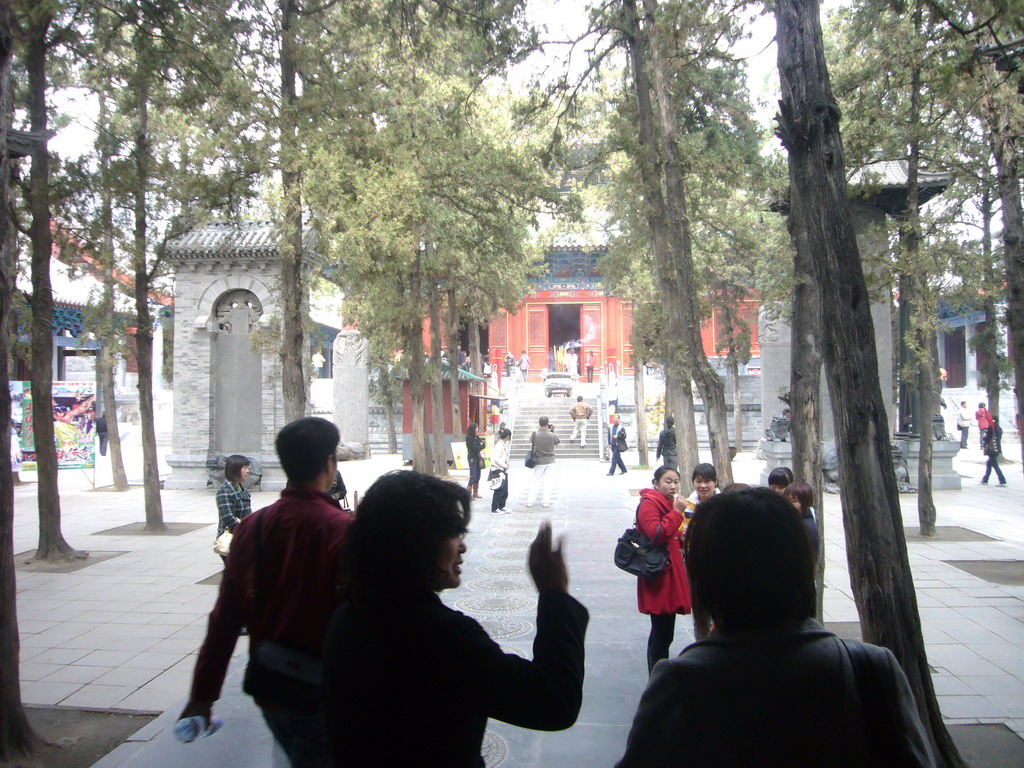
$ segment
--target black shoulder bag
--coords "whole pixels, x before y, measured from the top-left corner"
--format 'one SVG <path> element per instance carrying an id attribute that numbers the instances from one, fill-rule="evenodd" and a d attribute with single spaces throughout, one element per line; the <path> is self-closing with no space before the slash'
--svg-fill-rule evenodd
<path id="1" fill-rule="evenodd" d="M 653 579 L 662 574 L 665 570 L 669 561 L 667 545 L 657 546 L 635 526 L 626 530 L 618 540 L 614 552 L 613 560 L 615 565 L 624 571 L 640 578 Z"/>
<path id="2" fill-rule="evenodd" d="M 531 447 L 525 458 L 524 464 L 528 468 L 534 468 L 536 464 L 535 454 L 533 444 L 536 433 L 534 432 L 531 436 Z"/>
<path id="3" fill-rule="evenodd" d="M 244 674 L 243 691 L 256 699 L 273 707 L 311 715 L 321 709 L 323 694 L 320 658 L 304 652 L 292 649 L 274 641 L 263 640 L 250 650 L 250 657 Z M 254 522 L 255 530 L 254 584 L 251 596 L 255 606 L 254 615 L 260 614 L 262 591 L 260 582 L 261 530 L 262 517 L 267 511 L 261 511 Z"/>

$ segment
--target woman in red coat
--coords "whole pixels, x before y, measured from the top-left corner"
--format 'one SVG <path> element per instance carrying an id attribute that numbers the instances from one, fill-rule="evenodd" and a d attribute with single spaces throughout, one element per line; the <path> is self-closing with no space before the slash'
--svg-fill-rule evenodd
<path id="1" fill-rule="evenodd" d="M 640 490 L 641 499 L 636 512 L 636 527 L 656 545 L 667 545 L 669 557 L 668 566 L 660 575 L 652 579 L 638 578 L 638 610 L 651 616 L 651 630 L 648 642 L 647 657 L 649 673 L 659 660 L 667 658 L 674 632 L 676 614 L 689 614 L 691 609 L 690 588 L 680 549 L 680 535 L 683 523 L 683 513 L 675 509 L 673 503 L 680 487 L 680 475 L 676 470 L 663 465 L 655 471 L 652 488 Z"/>

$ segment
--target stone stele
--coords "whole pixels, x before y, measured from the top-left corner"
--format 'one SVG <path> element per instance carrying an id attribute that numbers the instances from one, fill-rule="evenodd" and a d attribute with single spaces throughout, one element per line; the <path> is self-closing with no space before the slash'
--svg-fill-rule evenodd
<path id="1" fill-rule="evenodd" d="M 338 335 L 333 344 L 334 366 L 334 406 L 335 422 L 339 429 L 342 441 L 346 443 L 360 443 L 364 445 L 369 444 L 369 345 L 367 340 L 354 330 L 343 330 Z"/>

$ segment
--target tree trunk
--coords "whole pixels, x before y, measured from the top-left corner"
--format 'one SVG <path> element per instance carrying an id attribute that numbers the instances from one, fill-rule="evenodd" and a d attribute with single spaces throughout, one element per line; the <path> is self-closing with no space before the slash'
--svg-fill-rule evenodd
<path id="1" fill-rule="evenodd" d="M 135 162 L 133 256 L 136 318 L 135 336 L 138 373 L 138 387 L 141 424 L 145 516 L 146 520 L 145 530 L 155 532 L 166 530 L 163 517 L 156 443 L 153 398 L 153 346 L 152 321 L 149 305 L 149 293 L 152 274 L 147 263 L 148 240 L 147 195 L 151 162 L 148 129 L 149 84 L 144 70 L 147 55 L 145 34 L 140 29 L 136 34 L 135 49 L 139 70 L 136 76 L 136 98 L 137 120 L 133 157 Z"/>
<path id="2" fill-rule="evenodd" d="M 991 413 L 998 415 L 1000 403 L 1000 375 L 998 362 L 1000 325 L 995 304 L 993 300 L 993 293 L 1003 281 L 1002 270 L 996 267 L 993 257 L 991 224 L 993 217 L 993 201 L 987 188 L 982 194 L 980 206 L 982 237 L 982 256 L 985 270 L 981 309 L 986 319 L 984 327 L 973 336 L 971 343 L 972 350 L 981 354 L 982 364 L 978 371 L 979 385 L 986 390 L 988 407 Z"/>
<path id="3" fill-rule="evenodd" d="M 824 499 L 819 401 L 821 384 L 822 359 L 819 332 L 823 325 L 819 291 L 814 279 L 812 257 L 806 235 L 790 215 L 788 225 L 794 248 L 794 289 L 792 303 L 791 348 L 791 374 L 789 400 L 792 419 L 790 433 L 794 476 L 813 486 L 820 541 L 816 571 L 816 618 L 823 619 L 823 603 L 826 541 L 824 518 Z"/>
<path id="4" fill-rule="evenodd" d="M 678 409 L 679 446 L 681 466 L 687 471 L 700 462 L 692 400 L 690 356 L 675 341 L 685 338 L 684 322 L 685 310 L 681 305 L 685 291 L 678 290 L 679 280 L 670 263 L 667 214 L 657 157 L 658 152 L 650 81 L 648 76 L 635 0 L 623 0 L 627 28 L 626 35 L 637 105 L 637 122 L 639 142 L 636 158 L 644 190 L 643 211 L 650 231 L 658 295 L 665 310 L 666 337 L 671 340 L 666 346 L 666 416 Z"/>
<path id="5" fill-rule="evenodd" d="M 986 391 L 986 399 L 988 410 L 994 415 L 999 416 L 1001 393 L 999 360 L 1000 350 L 999 346 L 1000 324 L 995 303 L 990 292 L 986 291 L 983 296 L 981 309 L 986 318 L 984 326 L 981 330 L 976 332 L 972 340 L 975 351 L 979 353 L 982 361 L 978 371 L 978 385 Z"/>
<path id="6" fill-rule="evenodd" d="M 30 754 L 39 741 L 27 720 L 21 700 L 19 658 L 20 646 L 16 605 L 16 584 L 13 537 L 14 504 L 13 477 L 9 461 L 10 449 L 11 400 L 7 395 L 10 376 L 10 324 L 15 286 L 14 233 L 9 214 L 11 204 L 9 193 L 10 166 L 7 151 L 8 118 L 11 113 L 9 70 L 12 46 L 10 9 L 8 0 L 0 0 L 0 386 L 4 395 L 0 397 L 0 470 L 0 761 L 12 761 Z"/>
<path id="7" fill-rule="evenodd" d="M 404 327 L 404 348 L 408 362 L 410 394 L 410 404 L 412 415 L 413 470 L 425 474 L 432 474 L 434 470 L 433 461 L 433 452 L 427 435 L 425 413 L 425 396 L 424 391 L 426 386 L 422 342 L 422 324 L 409 324 Z"/>
<path id="8" fill-rule="evenodd" d="M 103 275 L 104 292 L 103 297 L 102 338 L 97 360 L 97 377 L 101 391 L 102 411 L 107 423 L 109 447 L 114 491 L 128 491 L 128 482 L 123 461 L 117 417 L 114 371 L 115 366 L 114 341 L 118 332 L 116 320 L 114 281 L 115 253 L 113 206 L 109 189 L 105 183 L 101 190 L 101 213 L 104 245 L 105 249 Z M 110 155 L 108 143 L 103 141 L 100 160 L 101 171 L 105 179 L 109 173 Z M 109 118 L 107 99 L 101 95 L 100 102 L 99 125 L 106 125 Z"/>
<path id="9" fill-rule="evenodd" d="M 388 449 L 391 454 L 398 453 L 394 403 L 389 396 L 384 403 L 386 418 L 388 437 Z"/>
<path id="10" fill-rule="evenodd" d="M 452 381 L 457 383 L 457 364 L 459 344 L 459 316 L 455 288 L 451 286 L 446 290 L 448 315 L 445 329 L 446 333 L 449 358 L 449 370 L 453 375 Z M 457 384 L 450 387 L 452 425 L 461 425 L 462 421 L 458 387 Z M 458 427 L 458 426 L 453 426 L 453 439 Z M 469 418 L 472 422 L 472 413 Z"/>
<path id="11" fill-rule="evenodd" d="M 638 365 L 634 362 L 634 376 L 636 411 L 636 437 L 638 452 L 639 466 L 644 467 L 649 466 L 648 434 L 647 429 L 645 385 L 644 378 L 644 364 L 642 360 Z"/>
<path id="12" fill-rule="evenodd" d="M 684 335 L 677 337 L 689 359 L 690 369 L 704 406 L 712 458 L 721 484 L 726 485 L 732 482 L 732 475 L 724 380 L 711 365 L 704 352 L 700 310 L 698 305 L 683 165 L 676 139 L 678 132 L 669 76 L 664 63 L 664 55 L 657 24 L 657 0 L 643 0 L 646 39 L 640 35 L 640 53 L 652 71 L 660 119 L 652 120 L 659 149 L 669 236 L 671 267 L 679 300 L 675 311 L 682 313 L 680 319 Z M 634 0 L 624 0 L 627 5 L 634 4 Z"/>
<path id="13" fill-rule="evenodd" d="M 479 376 L 483 376 L 483 371 L 484 359 L 482 355 L 481 334 L 481 326 L 472 316 L 467 323 L 467 327 L 469 343 L 469 353 L 471 357 L 471 372 Z"/>
<path id="14" fill-rule="evenodd" d="M 1006 321 L 1012 346 L 1015 387 L 1015 413 L 1020 413 L 1024 383 L 1024 212 L 1022 208 L 1020 166 L 1018 143 L 1021 139 L 1020 126 L 1014 122 L 1014 110 L 1018 108 L 1011 103 L 1013 96 L 1005 97 L 1006 102 L 994 94 L 984 100 L 990 142 L 996 167 L 996 183 L 1002 215 L 1002 236 L 1007 298 Z M 995 315 L 986 318 L 994 334 L 997 323 Z M 1024 468 L 1024 439 L 1021 443 L 1021 461 Z"/>
<path id="15" fill-rule="evenodd" d="M 431 281 L 428 290 L 428 308 L 430 323 L 430 333 L 431 355 L 433 378 L 431 386 L 433 452 L 434 464 L 433 474 L 439 477 L 448 477 L 447 450 L 444 425 L 443 384 L 444 373 L 441 358 L 441 338 L 440 299 L 436 285 Z M 458 384 L 458 373 L 457 360 L 449 360 L 449 373 L 450 385 L 457 390 Z M 452 424 L 452 441 L 456 439 L 458 424 Z"/>
<path id="16" fill-rule="evenodd" d="M 49 166 L 48 149 L 44 138 L 33 148 L 30 178 L 30 206 L 32 217 L 30 228 L 32 279 L 31 377 L 38 479 L 37 493 L 40 527 L 36 558 L 50 560 L 73 556 L 75 551 L 65 540 L 61 531 L 61 511 L 58 487 L 58 469 L 52 410 L 53 354 L 53 301 L 50 273 L 52 241 L 49 201 Z M 47 107 L 46 38 L 53 16 L 43 11 L 36 14 L 34 23 L 28 33 L 25 61 L 29 81 L 28 106 L 31 130 L 43 137 L 48 129 Z"/>
<path id="17" fill-rule="evenodd" d="M 285 420 L 289 423 L 305 416 L 309 380 L 305 373 L 307 350 L 304 328 L 305 288 L 303 261 L 303 231 L 300 159 L 296 110 L 297 97 L 296 82 L 296 45 L 292 26 L 297 11 L 295 0 L 279 0 L 281 15 L 281 41 L 280 64 L 281 71 L 280 140 L 283 216 L 280 283 L 282 314 L 282 334 L 280 354 L 282 366 L 282 393 Z"/>
<path id="18" fill-rule="evenodd" d="M 920 442 L 918 472 L 918 513 L 921 536 L 935 536 L 936 511 L 932 491 L 933 446 L 932 417 L 939 412 L 939 378 L 937 357 L 933 357 L 933 349 L 936 344 L 932 321 L 936 308 L 931 300 L 927 272 L 918 263 L 921 235 L 921 225 L 918 199 L 919 185 L 920 148 L 915 136 L 909 143 L 906 224 L 904 241 L 906 254 L 906 262 L 910 269 L 909 282 L 913 299 L 913 356 L 916 368 L 918 396 L 921 407 Z M 909 124 L 912 132 L 919 130 L 920 124 L 921 71 L 919 63 L 911 67 Z M 922 15 L 921 3 L 915 3 L 913 14 L 915 34 L 920 34 Z"/>
<path id="19" fill-rule="evenodd" d="M 799 230 L 807 235 L 823 308 L 828 306 L 832 321 L 823 324 L 823 353 L 834 418 L 840 465 L 840 487 L 851 581 L 865 640 L 891 648 L 906 674 L 940 766 L 964 765 L 943 723 L 932 686 L 903 531 L 898 492 L 892 467 L 888 425 L 880 387 L 870 305 L 848 204 L 838 110 L 829 84 L 817 0 L 780 0 L 775 6 L 781 93 L 778 133 L 788 152 L 791 206 Z"/>
<path id="20" fill-rule="evenodd" d="M 738 452 L 743 450 L 743 434 L 742 401 L 740 387 L 739 360 L 732 358 L 729 363 L 733 392 L 733 410 L 735 443 L 735 447 Z"/>
<path id="21" fill-rule="evenodd" d="M 696 427 L 695 411 L 693 406 L 692 387 L 688 376 L 680 377 L 666 373 L 666 416 L 674 416 L 677 435 L 677 445 L 681 477 L 686 480 L 693 469 L 700 461 Z"/>

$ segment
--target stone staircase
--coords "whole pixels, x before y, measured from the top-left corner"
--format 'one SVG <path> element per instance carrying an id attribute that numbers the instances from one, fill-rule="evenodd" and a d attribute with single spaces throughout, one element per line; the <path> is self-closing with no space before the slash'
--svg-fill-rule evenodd
<path id="1" fill-rule="evenodd" d="M 593 408 L 594 412 L 588 422 L 586 449 L 580 447 L 578 438 L 574 441 L 569 441 L 573 428 L 573 423 L 568 411 L 576 401 L 575 395 L 571 398 L 557 397 L 548 398 L 541 396 L 535 398 L 521 393 L 517 410 L 512 439 L 511 456 L 514 461 L 523 461 L 530 446 L 530 436 L 538 427 L 538 421 L 541 416 L 547 416 L 555 432 L 561 441 L 556 449 L 556 461 L 562 459 L 598 459 L 600 442 L 605 437 L 597 419 L 597 398 L 583 398 L 585 402 Z"/>

